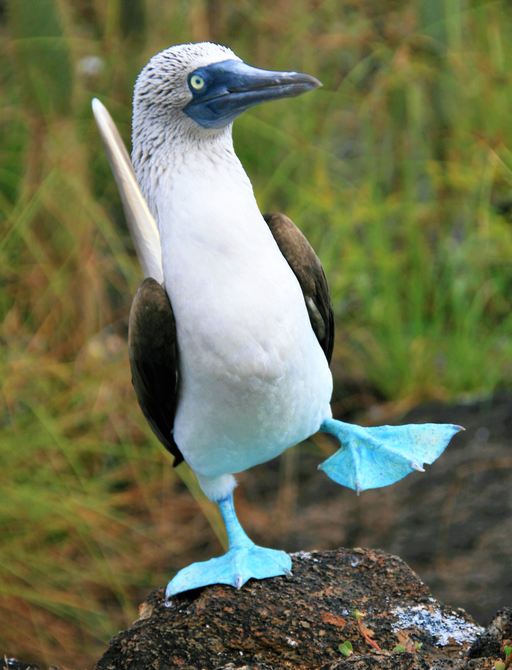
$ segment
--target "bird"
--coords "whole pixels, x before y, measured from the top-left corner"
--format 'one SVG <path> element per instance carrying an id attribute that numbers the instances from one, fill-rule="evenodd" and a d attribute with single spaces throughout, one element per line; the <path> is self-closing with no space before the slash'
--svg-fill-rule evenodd
<path id="1" fill-rule="evenodd" d="M 234 503 L 235 474 L 272 459 L 319 431 L 335 436 L 340 448 L 318 467 L 334 481 L 357 492 L 390 485 L 440 456 L 460 426 L 434 423 L 393 426 L 362 427 L 334 419 L 330 405 L 333 383 L 329 365 L 333 353 L 334 319 L 327 279 L 319 259 L 300 229 L 283 213 L 261 214 L 248 176 L 235 152 L 231 130 L 236 117 L 259 103 L 300 95 L 322 86 L 316 78 L 305 73 L 259 69 L 244 62 L 230 48 L 209 42 L 174 45 L 154 55 L 139 74 L 134 88 L 131 161 L 108 111 L 97 98 L 92 101 L 93 110 L 125 208 L 126 215 L 145 278 L 136 293 L 130 310 L 128 344 L 132 380 L 138 402 L 151 428 L 177 464 L 186 460 L 206 496 L 218 505 L 226 528 L 228 548 L 225 554 L 184 567 L 167 583 L 166 602 L 184 591 L 224 583 L 240 589 L 249 579 L 263 579 L 292 574 L 292 560 L 286 551 L 258 546 L 248 537 L 236 515 Z"/>

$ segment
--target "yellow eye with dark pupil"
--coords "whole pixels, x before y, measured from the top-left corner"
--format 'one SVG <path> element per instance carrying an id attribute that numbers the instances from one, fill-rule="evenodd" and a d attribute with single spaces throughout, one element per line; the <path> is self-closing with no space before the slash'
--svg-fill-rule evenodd
<path id="1" fill-rule="evenodd" d="M 198 90 L 202 89 L 204 86 L 204 80 L 201 76 L 197 75 L 193 75 L 190 80 L 191 85 L 193 89 Z"/>

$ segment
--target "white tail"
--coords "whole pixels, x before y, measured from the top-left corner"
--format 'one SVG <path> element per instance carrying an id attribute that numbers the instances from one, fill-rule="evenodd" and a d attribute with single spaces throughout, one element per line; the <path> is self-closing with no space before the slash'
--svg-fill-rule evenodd
<path id="1" fill-rule="evenodd" d="M 160 240 L 158 228 L 138 185 L 130 158 L 114 122 L 105 106 L 96 97 L 92 101 L 92 107 L 95 119 L 100 132 L 109 162 L 118 187 L 129 228 L 145 277 L 151 277 L 163 284 L 163 275 Z"/>

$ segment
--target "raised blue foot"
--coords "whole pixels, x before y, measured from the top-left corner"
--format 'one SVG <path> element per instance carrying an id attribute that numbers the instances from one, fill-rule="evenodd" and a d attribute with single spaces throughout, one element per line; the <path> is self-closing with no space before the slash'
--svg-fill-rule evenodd
<path id="1" fill-rule="evenodd" d="M 286 552 L 257 546 L 248 537 L 238 521 L 234 508 L 232 495 L 218 502 L 225 523 L 228 537 L 229 549 L 225 555 L 202 562 L 194 563 L 179 571 L 166 587 L 166 600 L 179 593 L 213 584 L 225 584 L 239 588 L 251 578 L 260 579 L 274 577 L 291 573 L 291 558 Z"/>
<path id="2" fill-rule="evenodd" d="M 431 464 L 443 453 L 454 434 L 463 429 L 459 426 L 450 424 L 412 424 L 400 426 L 382 426 L 365 428 L 332 419 L 323 422 L 320 431 L 335 435 L 342 447 L 319 466 L 332 480 L 357 492 L 390 485 L 398 481 L 415 470 L 423 471 L 423 463 Z"/>

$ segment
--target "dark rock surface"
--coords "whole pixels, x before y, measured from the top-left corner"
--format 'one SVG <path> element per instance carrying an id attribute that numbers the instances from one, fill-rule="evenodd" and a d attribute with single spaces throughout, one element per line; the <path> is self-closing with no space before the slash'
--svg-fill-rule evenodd
<path id="1" fill-rule="evenodd" d="M 401 559 L 379 551 L 358 549 L 295 554 L 293 558 L 293 577 L 249 582 L 239 591 L 223 586 L 214 586 L 180 595 L 173 599 L 171 607 L 165 607 L 162 590 L 154 591 L 140 608 L 140 617 L 132 627 L 113 638 L 108 649 L 96 666 L 96 670 L 169 670 L 173 668 L 200 670 L 287 670 L 359 670 L 372 668 L 420 670 L 461 670 L 492 668 L 499 656 L 491 644 L 492 656 L 477 656 L 488 652 L 488 647 L 475 641 L 485 638 L 486 634 L 463 609 L 453 610 L 433 599 L 429 590 Z M 340 644 L 351 643 L 353 653 L 345 657 L 340 650 Z M 500 635 L 496 626 L 495 642 Z"/>
<path id="2" fill-rule="evenodd" d="M 478 636 L 470 648 L 469 653 L 469 658 L 478 658 L 491 656 L 495 656 L 501 653 L 504 643 L 511 645 L 512 635 L 512 607 L 507 607 L 497 612 L 495 616 L 482 634 Z"/>

